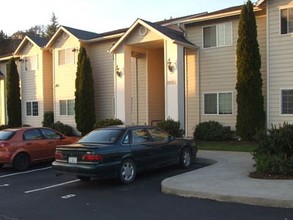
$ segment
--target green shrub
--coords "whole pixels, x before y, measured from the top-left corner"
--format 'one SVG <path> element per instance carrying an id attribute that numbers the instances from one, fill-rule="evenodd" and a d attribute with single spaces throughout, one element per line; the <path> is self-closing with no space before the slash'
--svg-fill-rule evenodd
<path id="1" fill-rule="evenodd" d="M 54 113 L 52 111 L 48 111 L 44 113 L 44 116 L 42 124 L 43 127 L 48 127 L 52 128 L 52 127 L 54 123 Z"/>
<path id="2" fill-rule="evenodd" d="M 218 122 L 214 121 L 210 121 L 206 122 L 203 122 L 197 125 L 194 132 L 194 139 L 196 140 L 215 141 L 221 141 L 228 140 L 232 139 L 232 133 L 230 129 L 230 127 L 225 127 Z"/>
<path id="3" fill-rule="evenodd" d="M 109 119 L 105 119 L 97 121 L 94 125 L 94 129 L 101 128 L 109 126 L 118 125 L 123 125 L 123 122 L 119 119 L 115 119 L 111 118 Z"/>
<path id="4" fill-rule="evenodd" d="M 162 121 L 157 124 L 157 128 L 158 127 L 166 131 L 171 135 L 175 137 L 182 137 L 184 134 L 184 130 L 180 128 L 180 122 L 177 122 L 172 119 L 168 119 L 163 121 Z"/>
<path id="5" fill-rule="evenodd" d="M 9 126 L 7 125 L 0 125 L 0 130 L 3 130 L 9 128 Z"/>
<path id="6" fill-rule="evenodd" d="M 73 128 L 71 126 L 61 123 L 63 122 L 58 121 L 54 123 L 52 127 L 54 129 L 68 136 L 73 136 L 75 135 L 73 131 Z"/>
<path id="7" fill-rule="evenodd" d="M 253 153 L 253 158 L 256 163 L 255 165 L 257 173 L 261 173 L 267 175 L 283 175 L 288 176 L 293 175 L 293 125 L 285 123 L 283 125 L 278 127 L 274 126 L 267 131 L 263 131 L 258 137 L 259 141 L 259 145 L 257 149 Z"/>

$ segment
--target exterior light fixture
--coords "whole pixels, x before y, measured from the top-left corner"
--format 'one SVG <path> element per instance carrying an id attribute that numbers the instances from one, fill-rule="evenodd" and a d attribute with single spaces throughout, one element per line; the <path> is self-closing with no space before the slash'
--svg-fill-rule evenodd
<path id="1" fill-rule="evenodd" d="M 169 71 L 172 72 L 173 72 L 173 65 L 170 59 L 170 57 L 167 62 L 167 66 Z"/>
<path id="2" fill-rule="evenodd" d="M 122 72 L 119 68 L 117 64 L 115 70 L 116 71 L 116 75 L 119 77 L 122 77 Z"/>

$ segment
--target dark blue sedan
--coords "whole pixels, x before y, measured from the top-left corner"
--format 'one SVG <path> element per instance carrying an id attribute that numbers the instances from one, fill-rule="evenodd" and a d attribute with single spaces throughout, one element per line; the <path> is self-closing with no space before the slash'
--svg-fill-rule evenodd
<path id="1" fill-rule="evenodd" d="M 117 177 L 124 183 L 131 183 L 135 178 L 137 173 L 143 171 L 162 167 L 177 164 L 184 168 L 189 167 L 192 161 L 196 157 L 197 149 L 193 141 L 185 139 L 174 138 L 166 132 L 156 127 L 148 126 L 115 126 L 94 130 L 82 138 L 75 144 L 57 146 L 56 151 L 55 160 L 51 166 L 56 174 L 67 174 L 74 175 L 81 180 L 89 180 L 93 177 L 98 178 L 110 178 Z"/>

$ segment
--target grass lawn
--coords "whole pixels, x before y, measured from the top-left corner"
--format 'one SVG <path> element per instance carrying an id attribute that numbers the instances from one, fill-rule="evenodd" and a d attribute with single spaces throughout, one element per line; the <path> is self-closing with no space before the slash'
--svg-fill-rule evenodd
<path id="1" fill-rule="evenodd" d="M 247 152 L 253 152 L 257 147 L 258 146 L 257 143 L 253 142 L 244 142 L 235 140 L 233 141 L 214 141 L 216 142 L 208 141 L 200 141 L 196 142 L 199 150 L 209 150 L 228 151 Z"/>

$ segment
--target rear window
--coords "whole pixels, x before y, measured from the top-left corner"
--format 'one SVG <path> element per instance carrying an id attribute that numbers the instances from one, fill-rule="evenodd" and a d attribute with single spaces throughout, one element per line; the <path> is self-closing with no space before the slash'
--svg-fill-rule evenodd
<path id="1" fill-rule="evenodd" d="M 15 132 L 13 131 L 6 131 L 2 130 L 1 132 L 0 130 L 0 140 L 8 140 L 14 136 Z"/>
<path id="2" fill-rule="evenodd" d="M 90 133 L 79 140 L 78 143 L 114 143 L 118 139 L 122 132 L 122 130 L 112 129 L 102 129 L 100 130 L 95 130 L 91 132 Z"/>

